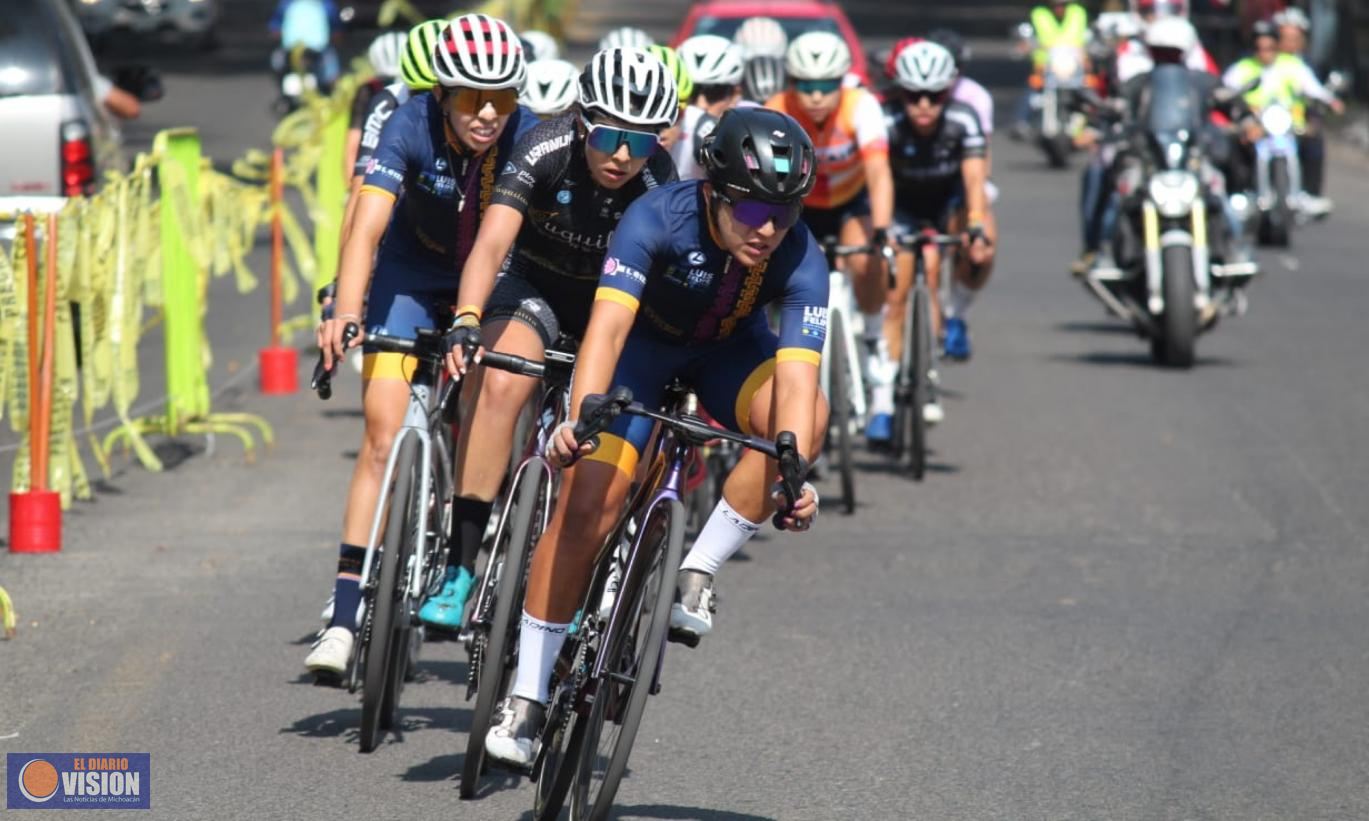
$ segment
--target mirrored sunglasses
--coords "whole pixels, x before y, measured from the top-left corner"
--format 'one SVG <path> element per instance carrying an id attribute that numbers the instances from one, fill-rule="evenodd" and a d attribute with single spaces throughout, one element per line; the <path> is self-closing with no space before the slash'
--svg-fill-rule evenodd
<path id="1" fill-rule="evenodd" d="M 720 199 L 731 208 L 734 219 L 750 228 L 757 229 L 764 227 L 768 223 L 773 222 L 776 229 L 783 230 L 790 228 L 798 222 L 803 208 L 802 202 L 783 204 L 750 199 L 736 199 L 719 194 Z"/>
<path id="2" fill-rule="evenodd" d="M 518 106 L 518 93 L 516 89 L 502 89 L 492 90 L 465 88 L 457 88 L 449 92 L 450 105 L 453 112 L 469 115 L 477 115 L 488 105 L 492 106 L 496 114 L 502 116 L 511 114 Z"/>
<path id="3" fill-rule="evenodd" d="M 640 131 L 602 124 L 596 124 L 584 119 L 584 124 L 587 130 L 587 143 L 590 148 L 608 154 L 615 154 L 621 146 L 626 145 L 630 156 L 637 159 L 651 156 L 659 148 L 659 134 L 652 132 Z"/>
<path id="4" fill-rule="evenodd" d="M 819 93 L 828 94 L 838 91 L 841 87 L 843 81 L 839 79 L 809 80 L 803 80 L 797 79 L 793 80 L 794 87 L 801 94 Z"/>

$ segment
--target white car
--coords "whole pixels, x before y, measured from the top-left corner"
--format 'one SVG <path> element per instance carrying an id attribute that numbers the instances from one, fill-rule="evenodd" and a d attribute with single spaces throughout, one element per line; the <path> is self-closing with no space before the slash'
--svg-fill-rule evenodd
<path id="1" fill-rule="evenodd" d="M 43 0 L 4 0 L 5 20 L 0 29 L 0 163 L 0 236 L 12 237 L 16 217 L 24 211 L 47 212 L 59 210 L 70 196 L 92 193 L 105 170 L 125 167 L 118 124 L 100 102 L 111 82 L 100 75 L 81 29 L 66 3 Z"/>

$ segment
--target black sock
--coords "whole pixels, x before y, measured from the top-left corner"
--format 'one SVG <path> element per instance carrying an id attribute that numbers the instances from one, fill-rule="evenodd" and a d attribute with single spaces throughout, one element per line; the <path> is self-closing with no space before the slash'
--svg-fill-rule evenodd
<path id="1" fill-rule="evenodd" d="M 342 543 L 340 547 L 337 578 L 335 584 L 333 615 L 329 627 L 342 626 L 356 632 L 355 616 L 361 599 L 360 576 L 366 553 L 366 547 Z"/>
<path id="2" fill-rule="evenodd" d="M 456 541 L 448 555 L 448 567 L 463 567 L 469 572 L 473 573 L 476 559 L 485 533 L 493 505 L 490 501 L 457 497 L 454 502 L 453 511 L 453 527 Z"/>

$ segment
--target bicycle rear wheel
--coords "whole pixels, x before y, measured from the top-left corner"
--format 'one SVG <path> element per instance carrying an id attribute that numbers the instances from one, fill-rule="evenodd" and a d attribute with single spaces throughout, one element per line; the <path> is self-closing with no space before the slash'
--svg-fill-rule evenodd
<path id="1" fill-rule="evenodd" d="M 484 642 L 478 688 L 469 731 L 460 787 L 461 799 L 474 798 L 485 763 L 484 738 L 490 726 L 496 705 L 503 695 L 516 664 L 516 644 L 526 582 L 527 560 L 545 524 L 542 516 L 546 475 L 539 462 L 532 462 L 527 466 L 511 499 L 514 506 L 512 528 L 501 552 L 496 544 L 485 573 L 498 573 L 488 637 L 477 636 L 475 640 Z"/>
<path id="2" fill-rule="evenodd" d="M 412 528 L 409 515 L 412 497 L 417 494 L 414 486 L 417 440 L 410 436 L 404 438 L 395 466 L 394 488 L 389 501 L 389 513 L 380 554 L 380 572 L 373 602 L 374 610 L 369 638 L 365 653 L 365 668 L 363 681 L 360 747 L 362 752 L 371 752 L 379 743 L 382 730 L 391 727 L 395 700 L 387 697 L 394 674 L 400 656 L 397 633 L 396 614 L 404 592 L 398 589 L 403 568 L 403 546 L 413 537 L 405 533 Z"/>
<path id="3" fill-rule="evenodd" d="M 843 511 L 847 514 L 853 513 L 856 505 L 852 451 L 851 409 L 850 396 L 851 383 L 848 350 L 845 344 L 844 316 L 839 311 L 831 313 L 828 333 L 832 343 L 830 347 L 832 358 L 829 370 L 830 398 L 829 444 L 833 446 L 842 494 L 841 499 Z"/>
<path id="4" fill-rule="evenodd" d="M 912 329 L 904 348 L 910 348 L 910 363 L 912 370 L 909 376 L 911 388 L 911 405 L 907 413 L 910 424 L 909 431 L 910 470 L 914 480 L 921 481 L 925 474 L 927 446 L 926 441 L 927 427 L 925 419 L 925 407 L 930 400 L 929 387 L 929 375 L 932 339 L 931 332 L 929 295 L 924 286 L 917 286 L 914 291 L 912 305 Z"/>
<path id="5" fill-rule="evenodd" d="M 682 557 L 684 534 L 684 512 L 680 502 L 672 499 L 652 509 L 642 530 L 642 556 L 654 559 L 637 579 L 625 578 L 620 596 L 622 634 L 605 638 L 601 645 L 607 656 L 607 676 L 599 682 L 586 724 L 571 800 L 571 821 L 601 821 L 607 817 L 624 773 L 649 695 L 658 672 L 675 589 L 674 579 Z"/>

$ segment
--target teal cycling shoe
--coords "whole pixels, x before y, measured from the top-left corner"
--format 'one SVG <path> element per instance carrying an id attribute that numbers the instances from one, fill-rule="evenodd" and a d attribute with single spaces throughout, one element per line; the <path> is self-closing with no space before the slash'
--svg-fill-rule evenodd
<path id="1" fill-rule="evenodd" d="M 465 605 L 471 594 L 475 581 L 473 574 L 464 568 L 452 568 L 448 567 L 441 593 L 428 599 L 419 612 L 419 618 L 424 624 L 450 631 L 459 630 L 462 623 Z"/>

